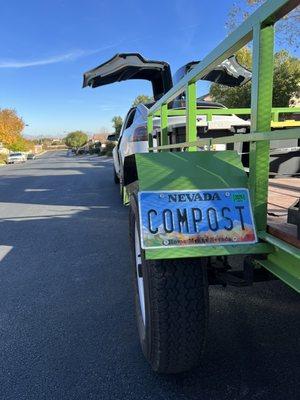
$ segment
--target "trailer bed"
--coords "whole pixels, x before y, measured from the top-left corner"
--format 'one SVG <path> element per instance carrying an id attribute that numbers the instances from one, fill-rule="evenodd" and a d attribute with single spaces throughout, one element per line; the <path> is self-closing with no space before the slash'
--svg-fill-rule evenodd
<path id="1" fill-rule="evenodd" d="M 282 240 L 300 249 L 300 241 L 297 237 L 297 226 L 286 222 L 287 220 L 288 208 L 292 206 L 300 197 L 300 178 L 269 179 L 268 205 L 268 232 Z"/>

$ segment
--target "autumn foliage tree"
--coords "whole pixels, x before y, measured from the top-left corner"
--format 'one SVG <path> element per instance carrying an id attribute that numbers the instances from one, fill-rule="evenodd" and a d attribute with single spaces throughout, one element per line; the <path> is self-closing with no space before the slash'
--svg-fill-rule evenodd
<path id="1" fill-rule="evenodd" d="M 0 142 L 9 148 L 16 142 L 20 141 L 22 138 L 22 132 L 25 126 L 24 122 L 17 114 L 15 110 L 9 109 L 0 109 Z"/>

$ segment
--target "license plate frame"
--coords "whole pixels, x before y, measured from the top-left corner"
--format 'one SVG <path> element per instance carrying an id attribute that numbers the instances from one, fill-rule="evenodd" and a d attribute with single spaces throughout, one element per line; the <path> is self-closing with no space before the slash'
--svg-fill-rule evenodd
<path id="1" fill-rule="evenodd" d="M 150 249 L 193 247 L 202 246 L 250 245 L 257 242 L 257 236 L 249 192 L 247 188 L 228 188 L 224 189 L 174 190 L 142 191 L 138 193 L 141 248 L 145 250 Z M 234 217 L 240 215 L 240 221 L 234 218 L 232 229 L 224 229 L 231 226 L 230 219 L 227 209 L 230 203 L 233 208 Z M 212 214 L 216 226 L 224 228 L 212 230 Z M 173 232 L 166 232 L 165 228 L 170 231 L 172 226 L 173 219 Z M 161 209 L 163 204 L 168 204 L 168 208 Z M 188 217 L 182 222 L 182 215 Z M 198 218 L 194 217 L 198 212 Z M 162 213 L 166 210 L 172 210 L 167 212 Z M 179 215 L 177 209 L 181 210 Z M 200 210 L 196 212 L 195 208 Z M 182 203 L 181 208 L 178 206 Z M 182 232 L 178 231 L 182 228 Z"/>

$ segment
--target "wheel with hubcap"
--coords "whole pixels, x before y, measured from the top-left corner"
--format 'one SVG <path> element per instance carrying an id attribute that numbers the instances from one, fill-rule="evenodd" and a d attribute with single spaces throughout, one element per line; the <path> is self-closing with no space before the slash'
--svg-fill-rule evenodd
<path id="1" fill-rule="evenodd" d="M 132 256 L 133 278 L 137 322 L 140 342 L 144 354 L 154 371 L 165 373 L 178 373 L 192 369 L 198 365 L 203 351 L 206 335 L 208 319 L 208 287 L 206 270 L 199 259 L 146 260 L 144 252 L 141 248 L 137 198 L 133 194 L 130 199 L 129 219 L 130 239 L 130 244 Z"/>

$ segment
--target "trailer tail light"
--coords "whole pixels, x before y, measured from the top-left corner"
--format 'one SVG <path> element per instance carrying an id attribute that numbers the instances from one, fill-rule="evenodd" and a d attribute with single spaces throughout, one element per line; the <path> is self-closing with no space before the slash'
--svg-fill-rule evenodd
<path id="1" fill-rule="evenodd" d="M 148 135 L 147 130 L 145 126 L 138 126 L 134 131 L 133 135 L 131 139 L 131 142 L 137 142 L 144 141 L 148 141 Z"/>

